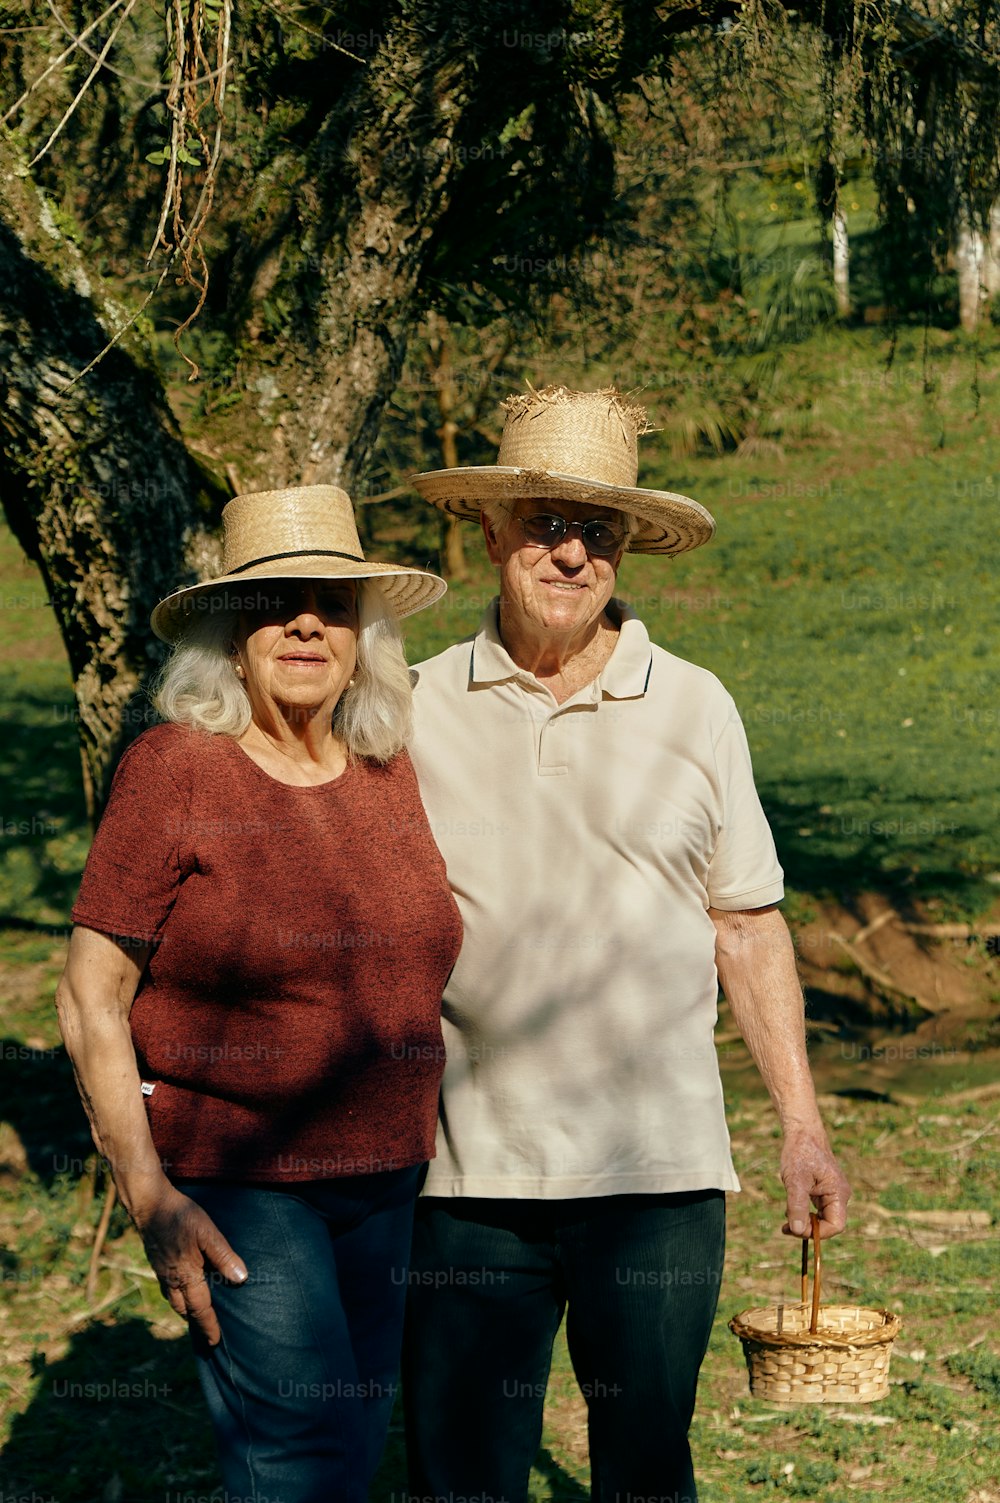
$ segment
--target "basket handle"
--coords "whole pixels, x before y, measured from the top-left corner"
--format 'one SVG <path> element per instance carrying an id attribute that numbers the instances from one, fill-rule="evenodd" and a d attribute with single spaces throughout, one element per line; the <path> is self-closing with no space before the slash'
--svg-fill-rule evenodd
<path id="1" fill-rule="evenodd" d="M 804 1308 L 807 1304 L 809 1243 L 811 1234 L 814 1252 L 814 1267 L 809 1332 L 814 1335 L 817 1331 L 821 1294 L 820 1216 L 814 1211 L 810 1213 L 811 1231 L 804 1236 L 802 1242 L 801 1273 L 801 1301 Z"/>

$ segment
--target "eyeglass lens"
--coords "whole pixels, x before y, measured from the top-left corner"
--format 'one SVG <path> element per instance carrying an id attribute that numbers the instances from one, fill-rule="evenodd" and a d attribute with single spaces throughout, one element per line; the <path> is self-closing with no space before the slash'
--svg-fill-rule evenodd
<path id="1" fill-rule="evenodd" d="M 582 522 L 571 522 L 561 516 L 553 514 L 536 514 L 519 519 L 526 541 L 535 546 L 553 548 L 561 542 L 571 528 L 578 528 L 584 545 L 588 552 L 597 555 L 610 555 L 617 551 L 623 541 L 623 533 L 611 523 L 595 518 Z"/>

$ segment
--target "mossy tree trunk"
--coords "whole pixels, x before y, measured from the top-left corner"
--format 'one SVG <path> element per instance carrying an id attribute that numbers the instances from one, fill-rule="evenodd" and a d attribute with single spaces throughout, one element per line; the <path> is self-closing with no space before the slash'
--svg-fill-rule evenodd
<path id="1" fill-rule="evenodd" d="M 421 312 L 420 285 L 432 241 L 448 205 L 456 159 L 455 135 L 468 99 L 470 60 L 457 44 L 443 9 L 431 7 L 432 18 L 441 12 L 440 30 L 424 16 L 397 17 L 317 133 L 306 154 L 304 177 L 311 189 L 298 200 L 287 259 L 295 271 L 287 326 L 268 346 L 244 348 L 242 374 L 260 441 L 250 465 L 257 484 L 336 483 L 355 495 L 359 494 L 384 408 L 400 377 L 409 335 Z"/>
<path id="2" fill-rule="evenodd" d="M 247 153 L 247 178 L 231 205 L 235 313 L 244 407 L 230 411 L 243 487 L 336 481 L 359 499 L 380 418 L 398 380 L 409 334 L 424 310 L 450 288 L 451 302 L 484 271 L 510 306 L 525 298 L 524 279 L 501 271 L 522 258 L 555 267 L 599 229 L 614 200 L 612 106 L 652 66 L 660 69 L 677 39 L 745 13 L 736 0 L 689 4 L 574 7 L 565 0 L 511 0 L 502 21 L 469 0 L 375 3 L 358 7 L 363 58 L 319 32 L 314 57 L 253 56 L 264 21 L 248 6 L 246 107 L 283 122 Z M 49 214 L 4 138 L 0 143 L 0 494 L 20 542 L 44 569 L 69 655 L 79 707 L 85 779 L 91 807 L 100 808 L 117 750 L 130 731 L 128 704 L 154 661 L 147 614 L 156 599 L 206 562 L 205 532 L 216 520 L 219 503 L 183 446 L 139 337 L 129 336 L 82 381 L 64 391 L 124 318 Z M 989 27 L 989 56 L 904 7 L 892 7 L 897 38 L 861 42 L 861 76 L 877 64 L 884 113 L 866 105 L 873 140 L 890 139 L 889 164 L 912 160 L 887 127 L 919 112 L 899 109 L 902 63 L 927 75 L 947 51 L 955 78 L 983 76 L 976 137 L 993 148 L 995 27 Z M 851 50 L 858 7 L 808 0 L 794 15 L 830 29 Z"/>
<path id="3" fill-rule="evenodd" d="M 39 562 L 66 646 L 77 705 L 85 794 L 92 819 L 101 812 L 117 754 L 142 725 L 141 701 L 135 699 L 157 658 L 147 619 L 156 600 L 176 584 L 186 550 L 197 549 L 206 486 L 181 441 L 156 378 L 144 360 L 139 339 L 128 335 L 83 381 L 68 384 L 103 349 L 126 316 L 88 269 L 82 253 L 63 233 L 7 142 L 0 141 L 0 497 L 11 526 L 28 555 Z"/>

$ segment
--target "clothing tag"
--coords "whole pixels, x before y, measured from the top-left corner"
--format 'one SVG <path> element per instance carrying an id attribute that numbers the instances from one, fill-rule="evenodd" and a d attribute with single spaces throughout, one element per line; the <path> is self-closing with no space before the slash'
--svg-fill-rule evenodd
<path id="1" fill-rule="evenodd" d="M 151 1096 L 155 1088 L 155 1083 L 141 1082 L 141 1093 L 145 1096 Z"/>

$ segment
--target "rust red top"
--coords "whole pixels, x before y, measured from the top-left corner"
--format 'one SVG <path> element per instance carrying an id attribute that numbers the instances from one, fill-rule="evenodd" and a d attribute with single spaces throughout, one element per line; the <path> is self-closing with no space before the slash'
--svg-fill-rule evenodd
<path id="1" fill-rule="evenodd" d="M 263 1182 L 329 1178 L 409 1166 L 432 1158 L 444 1050 L 439 1021 L 441 994 L 461 943 L 461 923 L 406 753 L 383 767 L 358 759 L 336 780 L 316 787 L 289 787 L 262 771 L 231 738 L 162 724 L 144 733 L 123 755 L 72 914 L 76 924 L 155 945 L 129 1018 L 155 1145 L 169 1175 Z"/>

